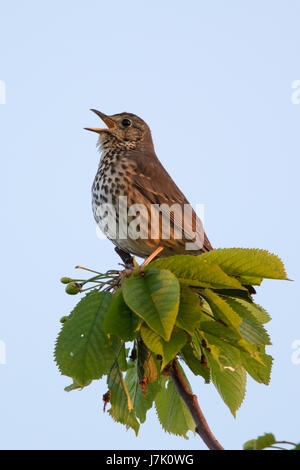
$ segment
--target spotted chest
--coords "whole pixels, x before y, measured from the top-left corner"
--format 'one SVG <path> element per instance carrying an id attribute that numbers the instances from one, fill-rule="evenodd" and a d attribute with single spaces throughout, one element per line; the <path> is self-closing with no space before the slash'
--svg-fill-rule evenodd
<path id="1" fill-rule="evenodd" d="M 132 165 L 126 161 L 125 157 L 122 153 L 115 151 L 111 151 L 109 152 L 103 152 L 98 169 L 92 187 L 92 205 L 94 217 L 101 230 L 109 237 L 108 230 L 113 224 L 112 217 L 115 217 L 117 224 L 118 222 L 118 218 L 119 196 L 129 196 L 130 184 L 130 177 L 134 171 Z"/>

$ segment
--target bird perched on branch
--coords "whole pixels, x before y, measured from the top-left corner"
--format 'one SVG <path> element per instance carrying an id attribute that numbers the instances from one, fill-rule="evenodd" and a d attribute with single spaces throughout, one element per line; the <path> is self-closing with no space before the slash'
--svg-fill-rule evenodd
<path id="1" fill-rule="evenodd" d="M 156 156 L 149 127 L 140 117 L 126 112 L 109 116 L 93 109 L 94 113 L 101 118 L 107 127 L 103 128 L 85 128 L 99 134 L 98 146 L 101 153 L 100 163 L 92 187 L 92 201 L 94 217 L 101 229 L 116 246 L 116 250 L 125 261 L 132 254 L 147 259 L 153 252 L 159 257 L 163 257 L 178 254 L 190 254 L 197 255 L 213 249 L 205 233 L 201 222 L 184 195 L 176 185 Z"/>

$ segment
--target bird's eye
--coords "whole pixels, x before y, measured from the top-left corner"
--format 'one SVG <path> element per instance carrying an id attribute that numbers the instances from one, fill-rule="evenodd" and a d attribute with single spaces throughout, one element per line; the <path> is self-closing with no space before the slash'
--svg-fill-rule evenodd
<path id="1" fill-rule="evenodd" d="M 123 118 L 122 125 L 125 127 L 127 127 L 131 125 L 131 121 L 129 119 L 125 118 L 124 120 Z"/>

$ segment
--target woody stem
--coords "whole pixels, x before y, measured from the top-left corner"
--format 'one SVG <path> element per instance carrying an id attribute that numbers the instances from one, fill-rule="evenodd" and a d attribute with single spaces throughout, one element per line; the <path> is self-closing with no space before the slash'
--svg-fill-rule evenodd
<path id="1" fill-rule="evenodd" d="M 172 364 L 171 371 L 171 376 L 176 387 L 177 391 L 183 400 L 190 412 L 193 418 L 196 425 L 196 431 L 210 450 L 224 450 L 211 431 L 209 427 L 198 403 L 197 396 L 193 394 L 190 388 L 186 382 L 182 374 L 178 364 L 177 360 L 174 360 Z"/>

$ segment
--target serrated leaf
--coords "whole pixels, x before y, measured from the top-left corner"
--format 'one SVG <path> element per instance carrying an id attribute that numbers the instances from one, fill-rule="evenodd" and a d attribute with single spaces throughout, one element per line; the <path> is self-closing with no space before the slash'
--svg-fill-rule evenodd
<path id="1" fill-rule="evenodd" d="M 237 298 L 236 296 L 232 296 L 233 299 L 234 297 L 234 301 L 238 303 L 249 311 L 255 318 L 257 322 L 261 324 L 265 324 L 269 322 L 271 319 L 270 315 L 259 305 L 251 301 L 250 300 L 250 299 L 246 300 L 241 298 Z"/>
<path id="2" fill-rule="evenodd" d="M 220 366 L 228 366 L 235 369 L 239 365 L 241 365 L 241 359 L 240 350 L 236 347 L 223 340 L 223 339 L 209 333 L 205 333 L 199 330 L 198 329 L 195 336 L 199 336 L 198 335 L 204 339 L 205 347 L 202 346 L 202 350 L 206 356 L 207 352 L 213 356 Z"/>
<path id="3" fill-rule="evenodd" d="M 143 325 L 141 328 L 141 336 L 144 342 L 151 351 L 162 356 L 163 359 L 161 368 L 163 369 L 176 355 L 182 347 L 186 344 L 187 340 L 187 336 L 185 332 L 179 328 L 175 327 L 169 340 L 170 341 L 165 341 L 162 337 L 158 335 L 152 330 L 148 327 Z"/>
<path id="4" fill-rule="evenodd" d="M 187 433 L 190 429 L 194 432 L 195 428 L 195 424 L 189 411 L 182 399 L 178 393 L 171 378 L 168 382 L 167 388 L 164 387 L 156 396 L 155 402 L 158 418 L 164 430 L 169 433 L 182 436 L 188 440 Z M 182 373 L 188 385 L 190 385 L 182 369 L 179 364 Z"/>
<path id="5" fill-rule="evenodd" d="M 261 359 L 261 363 L 259 362 L 248 354 L 242 351 L 241 352 L 241 357 L 243 366 L 252 378 L 259 383 L 264 383 L 262 384 L 268 385 L 270 381 L 271 372 L 273 360 L 271 356 L 264 353 L 258 353 L 259 358 Z"/>
<path id="6" fill-rule="evenodd" d="M 238 350 L 230 345 L 206 333 L 205 337 L 208 343 L 210 349 L 212 344 L 220 349 L 218 361 L 208 349 L 205 350 L 206 357 L 211 370 L 211 378 L 215 386 L 223 400 L 229 408 L 233 415 L 236 416 L 236 412 L 241 405 L 245 396 L 246 388 L 246 371 L 241 365 L 241 361 Z"/>
<path id="7" fill-rule="evenodd" d="M 100 378 L 109 371 L 120 346 L 120 341 L 115 337 L 108 337 L 103 330 L 103 322 L 111 298 L 111 294 L 102 292 L 93 291 L 80 300 L 72 312 L 67 322 L 65 322 L 59 334 L 56 345 L 55 352 L 55 359 L 62 374 L 73 378 L 75 382 L 82 386 L 86 386 L 93 380 Z"/>
<path id="8" fill-rule="evenodd" d="M 170 271 L 178 278 L 181 283 L 193 286 L 205 287 L 217 289 L 237 289 L 246 290 L 237 279 L 229 276 L 215 263 L 208 262 L 206 259 L 202 259 L 203 255 L 199 256 L 187 255 L 176 255 L 171 257 L 159 259 L 152 262 L 149 267 L 153 268 L 166 269 Z"/>
<path id="9" fill-rule="evenodd" d="M 210 383 L 210 372 L 209 368 L 205 362 L 204 361 L 205 356 L 203 356 L 203 361 L 195 356 L 192 346 L 190 344 L 186 344 L 181 350 L 181 354 L 182 358 L 186 364 L 195 375 L 202 376 L 207 384 Z"/>
<path id="10" fill-rule="evenodd" d="M 271 318 L 267 311 L 262 307 L 259 305 L 255 303 L 251 303 L 250 311 L 259 323 L 264 324 L 265 324 L 271 321 Z M 247 303 L 247 308 L 249 308 L 249 303 Z"/>
<path id="11" fill-rule="evenodd" d="M 263 280 L 263 278 L 262 277 L 246 276 L 237 276 L 238 280 L 242 283 L 241 284 L 245 286 L 246 285 L 250 286 L 251 285 L 260 286 Z"/>
<path id="12" fill-rule="evenodd" d="M 240 339 L 240 335 L 234 330 L 231 328 L 224 325 L 223 324 L 216 321 L 201 321 L 199 325 L 199 330 L 205 332 L 205 333 L 209 333 L 223 340 L 225 340 L 235 345 L 238 340 Z"/>
<path id="13" fill-rule="evenodd" d="M 220 395 L 227 406 L 228 406 L 234 417 L 236 416 L 236 412 L 240 407 L 244 399 L 246 391 L 246 373 L 244 368 L 238 365 L 234 370 L 228 369 L 221 369 L 217 362 L 213 360 L 209 362 L 211 369 L 211 374 L 212 380 Z"/>
<path id="14" fill-rule="evenodd" d="M 123 375 L 119 365 L 116 360 L 107 378 L 107 382 L 110 393 L 110 398 L 111 408 L 107 411 L 115 421 L 125 425 L 128 430 L 129 427 L 134 430 L 137 436 L 139 429 L 140 425 L 136 417 L 135 413 L 129 392 L 123 377 Z"/>
<path id="15" fill-rule="evenodd" d="M 257 321 L 255 316 L 251 313 L 256 309 L 253 305 L 242 300 L 224 296 L 223 298 L 228 305 L 242 318 L 242 321 L 238 328 L 243 337 L 247 342 L 251 344 L 264 345 L 269 345 L 271 344 L 269 335 L 268 334 L 262 325 L 262 324 Z M 258 310 L 257 313 L 261 313 Z M 252 305 L 252 308 L 249 307 Z"/>
<path id="16" fill-rule="evenodd" d="M 176 321 L 176 325 L 182 329 L 186 331 L 192 336 L 195 329 L 201 318 L 202 312 L 200 302 L 199 294 L 187 286 L 182 286 L 181 291 L 180 302 L 178 315 Z"/>
<path id="17" fill-rule="evenodd" d="M 284 266 L 281 260 L 276 255 L 272 254 L 265 250 L 238 248 L 232 248 L 228 249 L 216 249 L 199 256 L 202 258 L 210 262 L 216 262 L 228 275 L 243 276 L 249 276 L 265 278 L 286 280 L 287 278 Z"/>
<path id="18" fill-rule="evenodd" d="M 263 277 L 255 276 L 236 276 L 239 281 L 245 286 L 259 286 L 261 285 L 264 278 Z"/>
<path id="19" fill-rule="evenodd" d="M 122 291 L 120 288 L 117 292 L 112 295 L 112 298 L 108 308 L 108 310 L 104 320 L 104 330 L 108 333 L 113 334 L 117 336 L 125 341 L 132 341 L 136 335 L 136 331 L 141 323 L 141 319 L 128 307 L 124 300 Z"/>
<path id="20" fill-rule="evenodd" d="M 146 414 L 149 409 L 152 408 L 153 402 L 155 397 L 161 388 L 160 377 L 156 368 L 156 381 L 151 372 L 149 380 L 149 376 L 145 375 L 146 381 L 146 389 L 144 390 L 140 383 L 138 371 L 137 361 L 135 361 L 135 366 L 129 369 L 126 374 L 125 380 L 128 390 L 136 415 L 139 419 L 141 423 L 145 422 L 146 418 Z M 154 362 L 152 355 L 151 355 L 153 362 Z"/>
<path id="21" fill-rule="evenodd" d="M 150 328 L 163 337 L 167 341 L 169 340 L 176 321 L 179 306 L 180 288 L 179 282 L 171 272 L 166 270 L 149 269 L 145 272 L 143 277 L 134 275 L 124 280 L 122 285 L 122 289 L 125 301 L 129 308 L 132 310 L 146 322 Z"/>
<path id="22" fill-rule="evenodd" d="M 216 319 L 223 321 L 227 325 L 231 325 L 234 329 L 234 330 L 238 332 L 238 328 L 242 322 L 242 318 L 232 309 L 224 299 L 224 298 L 220 296 L 216 293 L 209 289 L 204 289 L 201 294 L 206 300 L 208 302 L 211 309 Z"/>

